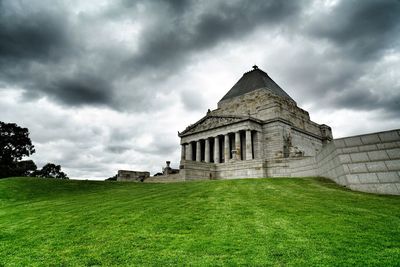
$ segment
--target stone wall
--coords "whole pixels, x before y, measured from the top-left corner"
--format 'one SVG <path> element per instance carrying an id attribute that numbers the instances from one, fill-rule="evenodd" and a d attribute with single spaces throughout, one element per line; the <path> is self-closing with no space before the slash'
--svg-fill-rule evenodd
<path id="1" fill-rule="evenodd" d="M 315 158 L 317 170 L 318 170 L 317 175 L 328 178 L 332 180 L 341 185 L 346 186 L 347 184 L 346 174 L 344 171 L 344 167 L 337 152 L 338 152 L 336 148 L 335 141 L 334 141 L 324 146 L 321 152 L 317 154 Z"/>
<path id="2" fill-rule="evenodd" d="M 180 182 L 185 181 L 185 180 L 180 173 L 178 173 L 176 174 L 162 175 L 158 176 L 153 176 L 148 178 L 143 181 L 146 183 L 165 183 Z"/>
<path id="3" fill-rule="evenodd" d="M 265 89 L 258 89 L 243 95 L 218 102 L 218 109 L 212 111 L 212 114 L 217 115 L 242 115 L 246 116 L 249 115 L 263 121 L 280 118 L 284 120 L 289 121 L 296 127 L 319 136 L 321 135 L 320 125 L 310 120 L 308 112 L 298 107 L 295 101 L 277 95 Z M 330 129 L 328 129 L 328 135 L 331 135 Z"/>
<path id="4" fill-rule="evenodd" d="M 264 124 L 263 127 L 263 137 L 264 139 L 262 143 L 263 145 L 262 154 L 265 159 L 269 159 L 279 157 L 283 157 L 282 151 L 283 149 L 284 143 L 283 136 L 285 125 L 281 122 L 277 121 L 272 123 Z"/>
<path id="5" fill-rule="evenodd" d="M 308 134 L 303 133 L 294 129 L 291 129 L 290 133 L 292 140 L 292 146 L 303 152 L 305 157 L 306 156 L 314 156 L 318 154 L 321 151 L 322 147 L 322 143 L 321 139 L 312 136 Z"/>
<path id="6" fill-rule="evenodd" d="M 324 147 L 314 158 L 297 160 L 290 159 L 288 163 L 282 162 L 279 164 L 272 162 L 268 164 L 268 176 L 272 177 L 287 176 L 295 177 L 314 176 L 319 176 L 328 178 L 341 185 L 349 187 L 353 190 L 373 193 L 388 194 L 400 194 L 400 130 L 389 131 L 336 139 Z"/>
<path id="7" fill-rule="evenodd" d="M 389 131 L 351 137 L 338 139 L 334 141 L 336 148 L 336 152 L 346 174 L 347 184 L 351 189 L 360 191 L 387 194 L 400 194 L 400 130 Z"/>
<path id="8" fill-rule="evenodd" d="M 203 180 L 216 179 L 216 171 L 215 173 L 216 164 L 212 163 L 201 162 L 186 160 L 182 160 L 180 165 L 185 167 L 184 168 L 180 170 L 180 174 L 186 180 Z"/>
<path id="9" fill-rule="evenodd" d="M 315 157 L 301 157 L 299 158 L 287 158 L 273 159 L 267 160 L 266 164 L 267 170 L 266 168 L 267 177 L 272 177 L 276 178 L 281 177 L 313 177 L 318 176 L 318 172 Z"/>
<path id="10" fill-rule="evenodd" d="M 134 171 L 122 170 L 118 170 L 117 179 L 117 181 L 142 181 L 150 176 L 150 173 L 146 171 Z"/>
<path id="11" fill-rule="evenodd" d="M 266 169 L 265 160 L 259 160 L 252 160 L 232 161 L 226 162 L 228 163 L 215 164 L 215 174 L 217 179 L 226 179 L 249 178 L 261 178 L 266 177 Z"/>
<path id="12" fill-rule="evenodd" d="M 259 135 L 254 141 L 256 156 L 254 160 L 232 161 L 221 164 L 187 161 L 183 162 L 184 169 L 181 170 L 182 180 L 252 178 L 265 177 L 296 177 L 319 176 L 328 178 L 343 186 L 346 186 L 354 190 L 374 193 L 389 194 L 400 194 L 400 130 L 395 130 L 336 139 L 329 143 L 324 145 L 319 136 L 314 136 L 283 121 L 278 120 L 268 122 L 263 125 Z M 285 158 L 283 148 L 287 144 L 287 135 L 291 135 L 291 145 L 304 153 L 304 156 L 298 158 L 294 157 Z"/>

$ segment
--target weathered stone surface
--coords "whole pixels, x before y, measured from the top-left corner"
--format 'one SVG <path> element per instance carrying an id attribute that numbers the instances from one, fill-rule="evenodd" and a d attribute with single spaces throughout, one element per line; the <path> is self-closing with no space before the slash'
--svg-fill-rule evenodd
<path id="1" fill-rule="evenodd" d="M 369 173 L 370 172 L 380 172 L 387 171 L 387 168 L 384 162 L 382 161 L 379 161 L 375 162 L 367 162 L 366 165 Z"/>
<path id="2" fill-rule="evenodd" d="M 385 132 L 379 133 L 379 137 L 382 142 L 385 142 L 398 141 L 400 137 L 397 131 L 389 131 Z"/>
<path id="3" fill-rule="evenodd" d="M 146 171 L 135 171 L 123 170 L 119 170 L 117 176 L 117 181 L 127 181 L 142 182 L 151 175 L 150 174 L 150 173 Z"/>
<path id="4" fill-rule="evenodd" d="M 389 183 L 396 182 L 400 182 L 399 174 L 396 172 L 380 172 L 382 173 L 377 173 L 379 181 L 382 183 Z"/>
<path id="5" fill-rule="evenodd" d="M 382 183 L 384 184 L 375 184 L 376 189 L 376 193 L 381 194 L 388 194 L 399 195 L 400 193 L 395 184 L 386 184 Z"/>
<path id="6" fill-rule="evenodd" d="M 396 160 L 391 160 L 385 161 L 386 166 L 389 171 L 400 171 L 400 159 Z"/>
<path id="7" fill-rule="evenodd" d="M 390 159 L 400 159 L 400 148 L 396 148 L 394 149 L 390 149 L 386 151 L 389 156 Z"/>
<path id="8" fill-rule="evenodd" d="M 351 160 L 354 163 L 361 162 L 365 162 L 369 161 L 369 159 L 367 153 L 363 152 L 359 153 L 354 153 L 350 154 Z"/>
<path id="9" fill-rule="evenodd" d="M 354 163 L 352 164 L 348 164 L 348 168 L 349 166 L 350 173 L 364 173 L 368 172 L 368 170 L 365 163 Z"/>
<path id="10" fill-rule="evenodd" d="M 358 179 L 358 175 L 356 174 L 349 174 L 351 175 L 347 175 L 347 180 L 349 184 L 360 184 L 360 180 Z"/>
<path id="11" fill-rule="evenodd" d="M 366 134 L 368 135 L 361 136 L 361 140 L 363 144 L 373 144 L 380 143 L 381 139 L 380 141 L 378 134 Z"/>
<path id="12" fill-rule="evenodd" d="M 380 150 L 376 151 L 372 151 L 368 152 L 368 155 L 371 161 L 384 160 L 390 159 L 389 158 L 389 157 L 385 150 Z"/>
<path id="13" fill-rule="evenodd" d="M 379 181 L 376 173 L 361 173 L 357 175 L 359 180 L 360 184 L 373 183 L 379 183 Z"/>
<path id="14" fill-rule="evenodd" d="M 362 145 L 361 139 L 358 135 L 357 137 L 352 137 L 344 139 L 345 143 L 347 147 L 360 146 Z"/>

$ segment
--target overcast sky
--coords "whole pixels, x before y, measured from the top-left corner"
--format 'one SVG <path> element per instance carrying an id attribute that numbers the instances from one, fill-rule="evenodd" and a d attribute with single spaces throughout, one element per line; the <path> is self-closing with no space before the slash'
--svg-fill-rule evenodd
<path id="1" fill-rule="evenodd" d="M 0 120 L 29 128 L 36 152 L 32 158 L 40 168 L 47 162 L 61 164 L 64 171 L 72 178 L 103 179 L 114 175 L 118 169 L 160 171 L 166 160 L 170 160 L 175 168 L 179 163 L 180 148 L 177 132 L 204 116 L 208 108 L 214 109 L 223 96 L 252 65 L 256 64 L 281 86 L 300 106 L 308 111 L 313 121 L 330 125 L 335 138 L 351 135 L 400 128 L 400 0 L 322 1 L 231 1 L 194 1 L 174 0 L 166 1 L 94 0 L 36 1 L 0 0 Z"/>

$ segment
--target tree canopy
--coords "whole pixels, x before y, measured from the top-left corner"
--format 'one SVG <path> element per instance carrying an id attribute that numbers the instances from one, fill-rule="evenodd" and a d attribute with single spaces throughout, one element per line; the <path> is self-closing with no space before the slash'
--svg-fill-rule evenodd
<path id="1" fill-rule="evenodd" d="M 36 169 L 36 166 L 32 160 L 24 161 L 19 161 L 24 157 L 32 155 L 35 151 L 34 147 L 29 136 L 29 132 L 27 128 L 23 128 L 14 123 L 6 123 L 0 121 L 0 178 L 12 176 L 25 176 Z"/>
<path id="2" fill-rule="evenodd" d="M 61 167 L 60 165 L 56 165 L 52 163 L 47 163 L 47 164 L 43 166 L 41 170 L 37 170 L 32 173 L 31 176 L 46 178 L 66 179 L 69 179 L 65 173 L 61 171 Z"/>

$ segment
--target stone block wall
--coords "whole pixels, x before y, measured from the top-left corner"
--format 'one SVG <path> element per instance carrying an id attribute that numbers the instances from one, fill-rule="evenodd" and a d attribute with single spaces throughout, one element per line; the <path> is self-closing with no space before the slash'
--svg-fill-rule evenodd
<path id="1" fill-rule="evenodd" d="M 278 121 L 276 122 L 269 123 L 263 125 L 263 148 L 261 152 L 263 156 L 263 158 L 269 159 L 283 156 L 283 154 L 284 138 L 283 140 L 284 128 L 287 126 L 283 123 Z"/>
<path id="2" fill-rule="evenodd" d="M 292 177 L 294 173 L 298 176 L 303 177 L 313 177 L 318 176 L 318 166 L 316 165 L 316 161 L 315 157 L 302 157 L 304 158 L 292 159 L 291 159 L 289 164 L 291 176 Z"/>
<path id="3" fill-rule="evenodd" d="M 273 159 L 266 161 L 267 171 L 267 177 L 313 177 L 318 176 L 318 172 L 315 157 L 303 157 L 299 158 L 291 158 Z"/>
<path id="4" fill-rule="evenodd" d="M 266 172 L 266 167 L 265 160 L 260 159 L 258 160 L 252 160 L 234 161 L 230 161 L 226 163 L 215 164 L 215 173 L 217 179 L 226 179 L 249 178 L 261 178 L 266 177 L 267 173 Z"/>
<path id="5" fill-rule="evenodd" d="M 144 171 L 134 171 L 122 170 L 118 170 L 117 179 L 117 181 L 142 181 L 150 176 L 150 172 Z"/>
<path id="6" fill-rule="evenodd" d="M 144 180 L 144 182 L 149 183 L 165 183 L 180 182 L 185 181 L 185 180 L 180 173 L 178 173 L 176 174 L 165 175 L 159 176 L 153 176 L 148 178 Z"/>
<path id="7" fill-rule="evenodd" d="M 400 194 L 400 130 L 389 131 L 338 139 L 334 140 L 337 155 L 343 167 L 344 173 L 346 174 L 347 184 L 351 189 L 366 192 L 388 194 Z"/>
<path id="8" fill-rule="evenodd" d="M 185 168 L 180 170 L 180 175 L 186 180 L 205 180 L 216 179 L 216 164 L 212 163 L 200 162 L 194 161 L 184 160 L 180 162 L 182 163 L 180 164 Z"/>
<path id="9" fill-rule="evenodd" d="M 400 130 L 389 131 L 336 139 L 324 147 L 314 158 L 314 163 L 309 159 L 296 160 L 292 159 L 281 171 L 292 177 L 317 176 L 325 177 L 330 179 L 341 185 L 349 187 L 353 190 L 373 193 L 386 194 L 393 194 L 400 195 Z M 279 174 L 268 171 L 268 175 L 272 177 Z M 268 164 L 268 168 L 277 167 L 272 164 Z"/>
<path id="10" fill-rule="evenodd" d="M 345 176 L 344 168 L 341 161 L 336 149 L 335 142 L 332 142 L 323 147 L 322 151 L 316 155 L 315 159 L 316 163 L 317 175 L 324 177 L 329 178 L 339 184 L 344 186 L 347 185 L 346 174 Z"/>
<path id="11" fill-rule="evenodd" d="M 218 109 L 212 111 L 213 114 L 218 115 L 229 115 L 233 114 L 246 116 L 249 115 L 262 121 L 280 118 L 289 121 L 296 127 L 317 135 L 321 135 L 320 126 L 316 123 L 311 121 L 308 112 L 298 107 L 295 101 L 277 95 L 263 88 L 255 90 L 249 93 L 218 102 Z"/>
<path id="12" fill-rule="evenodd" d="M 298 131 L 293 129 L 292 131 L 291 129 L 292 143 L 293 147 L 297 147 L 300 151 L 304 152 L 304 156 L 314 156 L 320 152 L 322 148 L 322 142 L 320 139 Z"/>
<path id="13" fill-rule="evenodd" d="M 201 162 L 184 161 L 184 167 L 181 171 L 182 179 L 186 180 L 252 178 L 271 177 L 302 177 L 319 176 L 328 178 L 343 186 L 348 187 L 353 190 L 374 193 L 400 195 L 400 130 L 395 130 L 336 139 L 323 146 L 317 138 L 303 136 L 301 132 L 291 129 L 294 146 L 302 140 L 309 143 L 315 141 L 315 156 L 295 158 L 284 158 L 280 155 L 276 155 L 277 151 L 281 151 L 284 143 L 283 136 L 288 129 L 285 123 L 277 121 L 263 125 L 263 135 L 260 135 L 264 144 L 260 159 L 237 161 L 232 161 L 225 163 L 217 164 Z"/>

